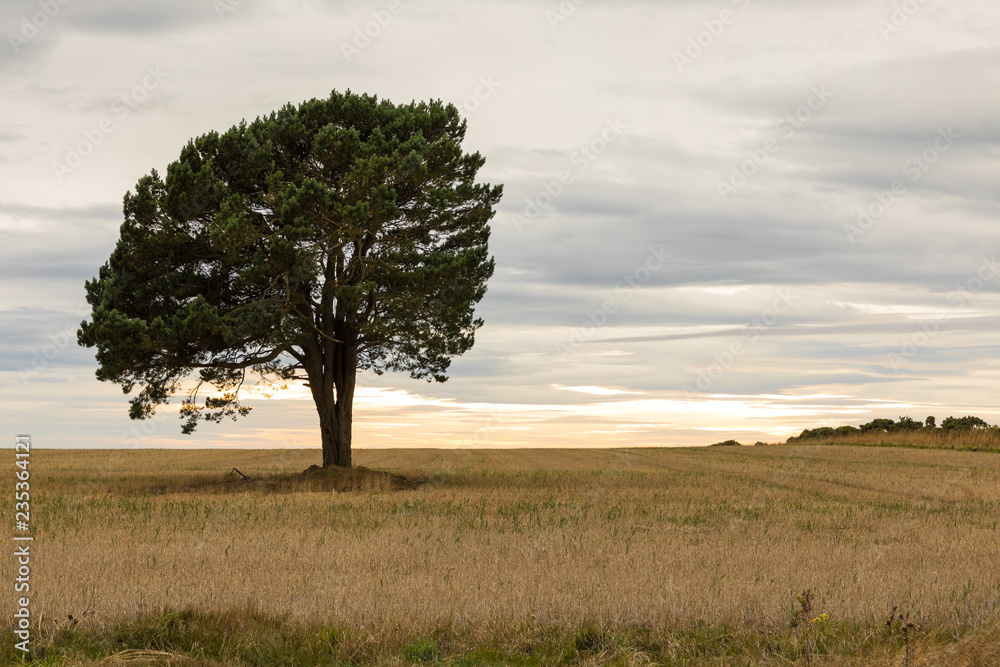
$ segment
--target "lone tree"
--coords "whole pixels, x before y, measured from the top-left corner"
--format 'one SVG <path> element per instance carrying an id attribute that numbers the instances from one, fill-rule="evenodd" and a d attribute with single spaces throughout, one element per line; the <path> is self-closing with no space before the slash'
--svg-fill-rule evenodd
<path id="1" fill-rule="evenodd" d="M 130 418 L 146 419 L 192 378 L 180 408 L 183 433 L 193 432 L 199 420 L 214 422 L 247 414 L 251 408 L 240 403 L 241 388 L 252 385 L 271 387 L 293 380 L 306 380 L 319 414 L 324 466 L 351 466 L 352 407 L 358 370 L 405 371 L 415 378 L 444 382 L 451 358 L 470 349 L 482 320 L 474 317 L 474 307 L 483 297 L 495 265 L 488 252 L 489 224 L 503 187 L 474 182 L 484 157 L 461 152 L 466 126 L 455 107 L 437 101 L 400 105 L 349 92 L 285 107 L 265 118 L 191 140 L 167 169 L 165 181 L 154 170 L 125 195 L 120 240 L 96 279 L 85 283 L 93 321 L 81 323 L 78 343 L 96 349 L 98 379 L 120 384 L 125 394 L 140 389 L 130 401 Z"/>

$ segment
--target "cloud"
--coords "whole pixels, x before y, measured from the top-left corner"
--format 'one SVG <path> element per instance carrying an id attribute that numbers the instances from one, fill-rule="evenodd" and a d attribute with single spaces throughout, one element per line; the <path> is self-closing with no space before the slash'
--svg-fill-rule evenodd
<path id="1" fill-rule="evenodd" d="M 592 395 L 603 396 L 610 396 L 643 393 L 602 387 L 588 386 L 581 386 L 579 387 L 556 387 L 558 390 L 575 392 Z"/>
<path id="2" fill-rule="evenodd" d="M 189 138 L 337 89 L 370 92 L 398 101 L 439 97 L 458 104 L 470 122 L 467 146 L 488 158 L 483 178 L 506 186 L 490 240 L 498 270 L 477 313 L 487 321 L 472 351 L 454 361 L 449 383 L 432 385 L 395 375 L 361 379 L 357 440 L 449 446 L 540 444 L 702 444 L 730 433 L 745 438 L 911 410 L 990 410 L 981 399 L 999 379 L 995 343 L 1000 281 L 983 273 L 998 250 L 991 239 L 1000 207 L 999 49 L 992 42 L 1000 11 L 985 1 L 923 7 L 901 29 L 883 36 L 877 24 L 892 13 L 886 3 L 755 1 L 682 72 L 672 58 L 721 11 L 703 3 L 591 0 L 553 27 L 545 15 L 559 3 L 455 0 L 409 5 L 350 62 L 340 50 L 382 5 L 290 0 L 219 0 L 188 0 L 167 4 L 70 0 L 25 44 L 0 43 L 0 78 L 8 89 L 0 151 L 0 395 L 20 406 L 18 416 L 44 425 L 53 400 L 72 406 L 71 425 L 51 431 L 53 441 L 76 444 L 73 429 L 91 435 L 126 430 L 124 396 L 93 379 L 93 352 L 59 344 L 59 333 L 79 322 L 84 281 L 94 276 L 118 240 L 122 194 L 154 166 L 162 172 Z M 301 400 L 261 401 L 249 427 L 232 426 L 247 442 L 262 443 L 286 431 L 307 441 L 314 413 L 304 393 Z M 52 168 L 109 114 L 116 126 L 71 174 L 59 180 Z M 149 65 L 170 73 L 125 120 L 110 112 L 112 102 L 141 83 Z M 36 0 L 0 2 L 0 26 L 15 32 L 40 9 Z M 172 425 L 147 442 L 233 443 L 222 426 L 189 440 L 175 438 Z M 484 76 L 501 83 L 473 109 L 464 104 Z M 684 392 L 717 364 L 722 371 L 706 391 Z M 948 127 L 959 136 L 947 149 L 925 155 Z M 17 375 L 40 353 L 47 366 L 26 381 Z M 792 293 L 789 308 L 774 309 L 782 290 Z M 601 136 L 611 121 L 623 126 L 620 134 Z M 915 351 L 894 369 L 890 356 L 907 353 Z M 59 348 L 53 360 L 43 358 L 46 344 Z M 774 320 L 752 337 L 754 321 Z M 887 199 L 897 179 L 905 190 Z"/>

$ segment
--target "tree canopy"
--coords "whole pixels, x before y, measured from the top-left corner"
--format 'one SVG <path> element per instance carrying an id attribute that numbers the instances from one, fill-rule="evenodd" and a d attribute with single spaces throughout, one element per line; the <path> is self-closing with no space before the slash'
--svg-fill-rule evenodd
<path id="1" fill-rule="evenodd" d="M 145 419 L 183 388 L 187 391 L 180 410 L 185 434 L 194 431 L 199 421 L 216 422 L 250 412 L 240 400 L 241 390 L 249 384 L 306 380 L 319 412 L 324 465 L 350 466 L 352 408 L 357 370 L 404 371 L 417 378 L 444 382 L 451 359 L 473 347 L 475 331 L 484 323 L 473 314 L 495 267 L 488 251 L 489 223 L 503 188 L 474 181 L 485 158 L 461 151 L 467 125 L 454 106 L 435 101 L 397 105 L 370 96 L 335 92 L 327 99 L 288 105 L 264 118 L 192 139 L 162 177 L 154 170 L 125 195 L 119 242 L 96 278 L 85 284 L 93 316 L 80 325 L 79 344 L 96 348 L 99 380 L 119 383 L 126 394 L 138 389 L 128 412 L 133 419 Z"/>
<path id="2" fill-rule="evenodd" d="M 898 421 L 886 418 L 879 418 L 863 424 L 858 427 L 847 425 L 835 428 L 831 427 L 821 427 L 813 429 L 805 429 L 798 436 L 792 437 L 788 441 L 827 439 L 839 436 L 848 436 L 859 433 L 874 434 L 921 431 L 926 432 L 956 432 L 979 431 L 990 429 L 996 431 L 999 427 L 993 426 L 981 418 L 973 416 L 955 417 L 948 417 L 943 420 L 940 428 L 936 428 L 936 420 L 934 416 L 928 416 L 923 423 L 908 416 L 901 416 Z"/>

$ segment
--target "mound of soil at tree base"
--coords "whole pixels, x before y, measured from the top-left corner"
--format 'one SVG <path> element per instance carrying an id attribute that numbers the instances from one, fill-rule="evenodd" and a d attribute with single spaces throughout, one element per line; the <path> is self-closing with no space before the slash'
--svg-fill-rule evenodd
<path id="1" fill-rule="evenodd" d="M 423 477 L 419 477 L 411 479 L 401 475 L 359 467 L 346 469 L 334 467 L 323 468 L 314 465 L 301 473 L 287 473 L 256 475 L 247 475 L 234 467 L 221 481 L 214 481 L 192 487 L 188 490 L 210 490 L 218 492 L 252 492 L 275 493 L 319 492 L 389 492 L 416 488 L 424 483 Z"/>
<path id="2" fill-rule="evenodd" d="M 371 470 L 364 467 L 341 468 L 332 466 L 324 468 L 313 464 L 301 474 L 302 478 L 311 482 L 320 482 L 324 490 L 343 492 L 358 491 L 389 491 L 415 488 L 424 482 L 420 478 L 410 479 L 401 475 L 375 470 Z"/>

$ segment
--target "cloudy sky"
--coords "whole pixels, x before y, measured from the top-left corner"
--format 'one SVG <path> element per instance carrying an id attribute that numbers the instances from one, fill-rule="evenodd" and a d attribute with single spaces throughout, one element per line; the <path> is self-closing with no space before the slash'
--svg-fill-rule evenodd
<path id="1" fill-rule="evenodd" d="M 405 0 L 335 3 L 316 0 L 178 0 L 165 4 L 112 0 L 5 0 L 0 6 L 0 282 L 0 392 L 4 433 L 31 433 L 39 446 L 319 446 L 318 425 L 311 402 L 300 388 L 255 401 L 251 417 L 181 436 L 176 411 L 144 424 L 127 420 L 127 396 L 94 378 L 94 352 L 75 345 L 75 329 L 87 313 L 83 285 L 106 260 L 117 239 L 122 197 L 141 176 L 174 160 L 188 139 L 337 89 L 371 93 L 398 102 L 438 98 L 456 104 L 469 121 L 466 147 L 487 157 L 481 179 L 506 186 L 491 238 L 498 269 L 478 313 L 487 321 L 473 350 L 455 361 L 447 384 L 426 384 L 403 376 L 361 377 L 355 417 L 357 447 L 704 445 L 724 439 L 777 441 L 806 427 L 864 422 L 876 417 L 976 414 L 1000 422 L 1000 272 L 997 218 L 1000 213 L 1000 5 L 984 0 L 928 1 L 654 0 Z"/>

